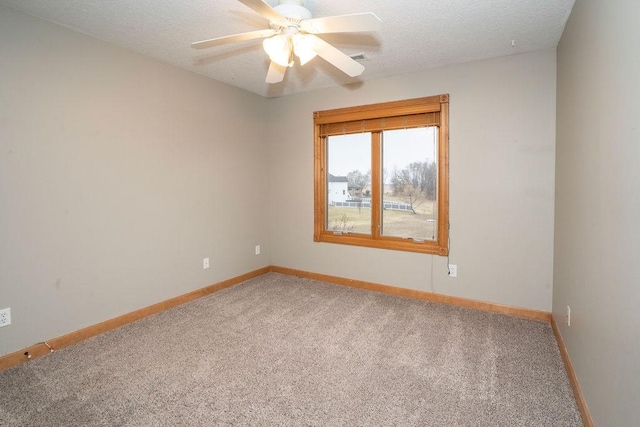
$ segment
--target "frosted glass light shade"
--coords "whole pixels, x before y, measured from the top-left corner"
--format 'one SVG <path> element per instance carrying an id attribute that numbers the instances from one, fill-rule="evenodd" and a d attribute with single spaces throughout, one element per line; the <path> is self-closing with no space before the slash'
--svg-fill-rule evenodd
<path id="1" fill-rule="evenodd" d="M 293 37 L 293 49 L 295 54 L 299 57 L 301 65 L 304 65 L 312 59 L 317 55 L 314 49 L 315 42 L 313 38 L 308 36 L 304 34 L 295 34 Z"/>
<path id="2" fill-rule="evenodd" d="M 291 42 L 287 36 L 280 34 L 264 39 L 263 43 L 263 47 L 265 51 L 269 56 L 272 61 L 282 66 L 290 66 L 291 46 Z"/>

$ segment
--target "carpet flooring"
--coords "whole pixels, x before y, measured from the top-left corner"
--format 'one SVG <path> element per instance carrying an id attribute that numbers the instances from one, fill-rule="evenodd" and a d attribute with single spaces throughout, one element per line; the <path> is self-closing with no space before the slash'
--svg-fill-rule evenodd
<path id="1" fill-rule="evenodd" d="M 0 426 L 242 426 L 246 425 L 327 426 L 582 426 L 581 420 L 550 324 L 456 307 L 402 298 L 273 273 L 268 274 L 128 325 L 0 373 Z"/>

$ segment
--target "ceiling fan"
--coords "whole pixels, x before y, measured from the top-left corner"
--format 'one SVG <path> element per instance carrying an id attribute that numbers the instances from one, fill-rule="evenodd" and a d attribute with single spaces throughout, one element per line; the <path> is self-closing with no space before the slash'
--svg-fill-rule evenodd
<path id="1" fill-rule="evenodd" d="M 225 44 L 255 39 L 263 39 L 263 46 L 271 61 L 266 79 L 266 83 L 278 83 L 283 80 L 287 67 L 293 67 L 295 54 L 298 58 L 302 66 L 318 55 L 351 77 L 359 76 L 364 70 L 364 66 L 317 36 L 317 34 L 373 31 L 379 30 L 382 21 L 373 13 L 361 13 L 320 18 L 313 18 L 310 12 L 304 6 L 302 0 L 279 0 L 278 6 L 272 7 L 263 0 L 238 0 L 267 19 L 269 23 L 269 29 L 260 30 L 195 42 L 191 44 L 192 48 L 199 49 L 209 48 Z"/>

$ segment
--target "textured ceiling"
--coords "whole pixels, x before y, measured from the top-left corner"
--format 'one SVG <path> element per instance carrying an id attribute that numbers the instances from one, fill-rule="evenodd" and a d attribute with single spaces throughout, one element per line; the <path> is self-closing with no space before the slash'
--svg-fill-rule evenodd
<path id="1" fill-rule="evenodd" d="M 401 1 L 363 0 L 350 2 L 343 0 L 305 0 L 304 4 L 315 17 L 367 12 L 373 12 L 383 20 L 382 30 L 374 33 L 350 33 L 323 35 L 323 39 L 333 44 L 348 55 L 363 53 L 369 58 L 361 62 L 366 68 L 361 76 L 354 78 L 346 76 L 318 56 L 302 68 L 297 64 L 288 70 L 283 83 L 271 85 L 264 82 L 269 62 L 259 39 L 200 51 L 190 48 L 191 42 L 244 32 L 267 28 L 267 21 L 236 0 L 0 0 L 0 4 L 62 25 L 69 28 L 161 60 L 266 97 L 273 97 L 417 71 L 437 66 L 466 62 L 556 47 L 575 0 L 405 0 Z M 277 0 L 265 0 L 272 6 L 277 5 Z"/>

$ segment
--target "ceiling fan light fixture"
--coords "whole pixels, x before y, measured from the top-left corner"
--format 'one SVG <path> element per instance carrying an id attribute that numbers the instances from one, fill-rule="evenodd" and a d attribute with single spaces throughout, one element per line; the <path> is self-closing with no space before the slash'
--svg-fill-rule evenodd
<path id="1" fill-rule="evenodd" d="M 291 49 L 292 49 L 290 36 L 281 34 L 279 34 L 274 36 L 264 39 L 263 44 L 264 49 L 272 61 L 282 66 L 289 67 L 293 65 L 291 55 Z"/>

